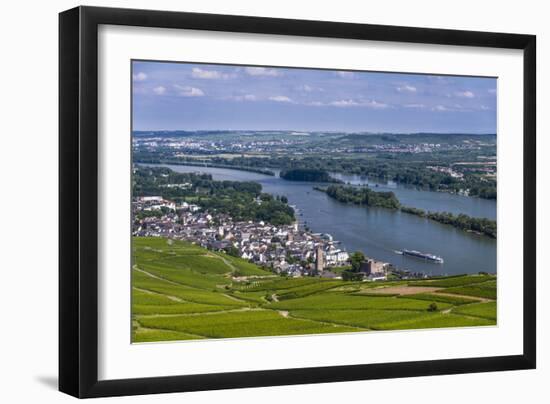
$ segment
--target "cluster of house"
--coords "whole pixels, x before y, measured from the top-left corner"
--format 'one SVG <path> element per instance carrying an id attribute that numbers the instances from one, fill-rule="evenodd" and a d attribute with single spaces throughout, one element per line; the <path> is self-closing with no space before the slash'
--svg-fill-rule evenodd
<path id="1" fill-rule="evenodd" d="M 464 177 L 464 174 L 458 171 L 453 170 L 451 167 L 439 166 L 427 166 L 427 168 L 433 171 L 443 173 L 448 175 L 454 178 L 461 179 Z"/>
<path id="2" fill-rule="evenodd" d="M 366 148 L 365 147 L 365 151 L 388 152 L 393 153 L 419 153 L 432 152 L 436 150 L 443 150 L 447 149 L 440 144 L 428 143 L 397 144 L 393 143 L 389 143 L 387 144 L 378 144 L 372 145 Z"/>
<path id="3" fill-rule="evenodd" d="M 135 198 L 133 202 L 134 217 L 133 236 L 161 236 L 190 241 L 205 248 L 217 251 L 228 251 L 258 265 L 269 268 L 275 272 L 296 277 L 314 274 L 328 278 L 339 278 L 331 269 L 349 265 L 349 254 L 328 234 L 313 233 L 302 229 L 297 224 L 276 226 L 263 222 L 234 222 L 230 216 L 223 214 L 212 214 L 193 204 L 183 203 L 177 205 L 160 197 L 152 196 Z M 387 263 L 369 260 L 363 263 L 361 271 L 371 279 L 385 279 Z M 169 207 L 169 212 L 165 209 L 163 215 L 135 215 L 141 211 L 162 210 L 162 207 Z"/>
<path id="4" fill-rule="evenodd" d="M 287 146 L 291 146 L 296 144 L 305 143 L 304 141 L 283 139 L 273 140 L 264 140 L 246 141 L 240 142 L 233 139 L 227 141 L 219 140 L 216 141 L 204 139 L 199 139 L 192 137 L 188 138 L 172 137 L 162 137 L 156 136 L 153 132 L 151 135 L 146 137 L 133 137 L 133 147 L 137 149 L 142 148 L 157 148 L 162 147 L 174 149 L 181 152 L 173 154 L 176 156 L 182 156 L 186 157 L 191 153 L 213 154 L 221 151 L 226 152 L 241 152 L 246 151 L 263 152 L 267 151 L 272 152 L 274 147 Z"/>
<path id="5" fill-rule="evenodd" d="M 164 199 L 160 196 L 142 196 L 140 197 L 134 198 L 132 205 L 133 209 L 133 212 L 146 211 L 153 211 L 162 210 L 163 207 L 168 209 L 172 211 L 179 209 L 187 210 L 193 213 L 201 209 L 198 205 L 189 204 L 184 202 L 180 205 L 176 205 L 176 203 L 172 201 Z"/>

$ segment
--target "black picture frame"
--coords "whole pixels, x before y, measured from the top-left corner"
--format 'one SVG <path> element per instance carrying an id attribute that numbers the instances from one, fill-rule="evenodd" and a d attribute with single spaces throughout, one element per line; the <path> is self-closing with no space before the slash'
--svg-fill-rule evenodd
<path id="1" fill-rule="evenodd" d="M 300 384 L 510 370 L 536 368 L 536 126 L 536 36 L 528 35 L 419 28 L 271 18 L 109 8 L 78 7 L 59 14 L 59 289 L 59 391 L 82 398 Z M 490 357 L 289 369 L 99 381 L 98 375 L 98 104 L 98 29 L 100 24 L 283 35 L 382 41 L 517 49 L 523 50 L 524 68 L 523 111 L 524 169 L 523 300 L 523 353 L 519 355 Z"/>

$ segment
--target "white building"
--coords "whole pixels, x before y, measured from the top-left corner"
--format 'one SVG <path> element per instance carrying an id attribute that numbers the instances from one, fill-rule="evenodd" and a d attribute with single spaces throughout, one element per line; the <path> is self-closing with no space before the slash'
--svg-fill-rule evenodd
<path id="1" fill-rule="evenodd" d="M 345 263 L 349 260 L 349 254 L 345 251 L 338 249 L 330 249 L 326 254 L 326 259 L 327 265 L 331 266 L 334 265 L 341 265 Z"/>
<path id="2" fill-rule="evenodd" d="M 185 201 L 181 203 L 178 207 L 178 209 L 187 210 L 189 208 L 189 204 Z"/>
<path id="3" fill-rule="evenodd" d="M 152 202 L 157 201 L 155 202 L 160 202 L 164 199 L 160 196 L 142 196 L 137 198 L 137 200 L 141 202 Z"/>
<path id="4" fill-rule="evenodd" d="M 189 204 L 189 209 L 191 212 L 195 212 L 201 209 L 200 208 L 198 205 L 191 204 L 190 206 Z"/>

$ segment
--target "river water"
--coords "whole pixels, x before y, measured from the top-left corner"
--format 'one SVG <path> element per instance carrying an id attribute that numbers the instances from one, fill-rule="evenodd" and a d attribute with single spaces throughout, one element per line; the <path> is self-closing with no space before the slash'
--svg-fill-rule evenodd
<path id="1" fill-rule="evenodd" d="M 307 182 L 286 181 L 277 176 L 271 176 L 250 172 L 221 168 L 174 165 L 163 165 L 177 172 L 201 172 L 211 174 L 215 180 L 252 181 L 260 183 L 266 193 L 286 196 L 290 204 L 296 207 L 299 222 L 308 226 L 314 232 L 331 234 L 349 252 L 358 250 L 375 259 L 391 263 L 397 267 L 431 275 L 445 275 L 484 272 L 496 273 L 496 240 L 488 237 L 465 232 L 452 227 L 412 215 L 381 208 L 347 205 L 329 198 L 325 193 L 313 190 L 313 186 L 322 184 Z M 376 191 L 392 190 L 402 204 L 432 211 L 445 211 L 495 219 L 496 215 L 496 202 L 492 201 L 452 194 L 420 190 L 399 184 L 383 183 L 356 176 L 333 174 L 337 178 L 355 185 L 368 184 Z M 441 264 L 430 263 L 423 260 L 398 254 L 395 252 L 403 249 L 416 250 L 437 255 L 443 257 L 445 262 Z"/>

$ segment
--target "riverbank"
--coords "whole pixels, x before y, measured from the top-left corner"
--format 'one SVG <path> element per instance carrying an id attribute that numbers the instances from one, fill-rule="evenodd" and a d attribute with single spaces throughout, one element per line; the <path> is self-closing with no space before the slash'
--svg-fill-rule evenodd
<path id="1" fill-rule="evenodd" d="M 427 219 L 435 221 L 442 224 L 449 225 L 464 231 L 493 238 L 496 238 L 497 230 L 497 225 L 495 221 L 484 218 L 475 218 L 464 214 L 454 215 L 448 212 L 432 212 L 414 207 L 403 206 L 392 192 L 376 192 L 365 186 L 360 187 L 331 185 L 327 187 L 313 186 L 314 190 L 326 193 L 330 197 L 342 203 L 349 203 L 361 206 L 380 207 L 395 211 L 399 210 L 404 213 L 418 216 Z"/>
<path id="2" fill-rule="evenodd" d="M 183 161 L 179 160 L 175 161 L 169 160 L 162 160 L 153 159 L 149 160 L 139 160 L 132 162 L 135 164 L 147 164 L 170 165 L 176 165 L 200 167 L 223 168 L 255 173 L 272 176 L 276 176 L 274 172 L 270 170 L 250 167 L 246 167 L 209 163 L 203 162 L 205 163 Z"/>
<path id="3" fill-rule="evenodd" d="M 297 217 L 301 225 L 307 225 L 314 233 L 327 233 L 344 245 L 348 251 L 362 251 L 366 255 L 391 264 L 398 268 L 406 269 L 412 272 L 422 272 L 428 275 L 451 275 L 483 272 L 496 273 L 496 240 L 488 237 L 484 237 L 414 215 L 398 214 L 388 209 L 374 207 L 366 209 L 356 205 L 340 203 L 323 193 L 312 190 L 312 186 L 326 186 L 327 184 L 283 180 L 278 175 L 271 176 L 231 169 L 197 167 L 181 165 L 167 166 L 180 173 L 204 172 L 212 175 L 213 179 L 221 181 L 247 181 L 261 184 L 263 192 L 287 197 L 289 205 L 296 207 Z M 433 212 L 442 207 L 456 214 L 464 213 L 474 216 L 496 217 L 496 202 L 437 192 L 419 191 L 394 184 L 379 184 L 376 190 L 392 191 L 403 204 L 409 206 L 417 206 Z M 432 264 L 395 253 L 403 249 L 416 250 L 440 256 L 445 259 L 445 264 Z M 360 185 L 365 181 L 358 176 L 352 177 L 343 177 L 338 178 Z"/>
<path id="4" fill-rule="evenodd" d="M 496 185 L 492 184 L 487 188 L 481 188 L 479 181 L 471 178 L 463 178 L 458 184 L 452 176 L 448 185 L 445 179 L 441 178 L 434 183 L 430 182 L 432 176 L 442 174 L 421 166 L 417 166 L 412 169 L 417 173 L 411 176 L 410 170 L 402 167 L 392 175 L 389 175 L 386 169 L 382 170 L 375 165 L 369 165 L 369 169 L 360 173 L 356 170 L 347 168 L 341 164 L 332 164 L 326 167 L 318 166 L 319 161 L 306 161 L 303 166 L 297 167 L 288 164 L 287 159 L 282 161 L 266 159 L 236 157 L 232 159 L 226 159 L 215 158 L 209 162 L 203 161 L 198 162 L 197 159 L 186 160 L 154 159 L 141 159 L 134 162 L 148 163 L 205 166 L 232 169 L 271 175 L 279 171 L 310 170 L 325 171 L 338 183 L 338 176 L 351 177 L 359 176 L 369 178 L 377 182 L 385 182 L 392 181 L 404 186 L 412 187 L 418 191 L 444 193 L 491 201 L 496 200 Z M 329 181 L 310 179 L 304 179 L 304 181 L 333 182 Z M 387 164 L 386 160 L 379 163 L 383 166 Z"/>

